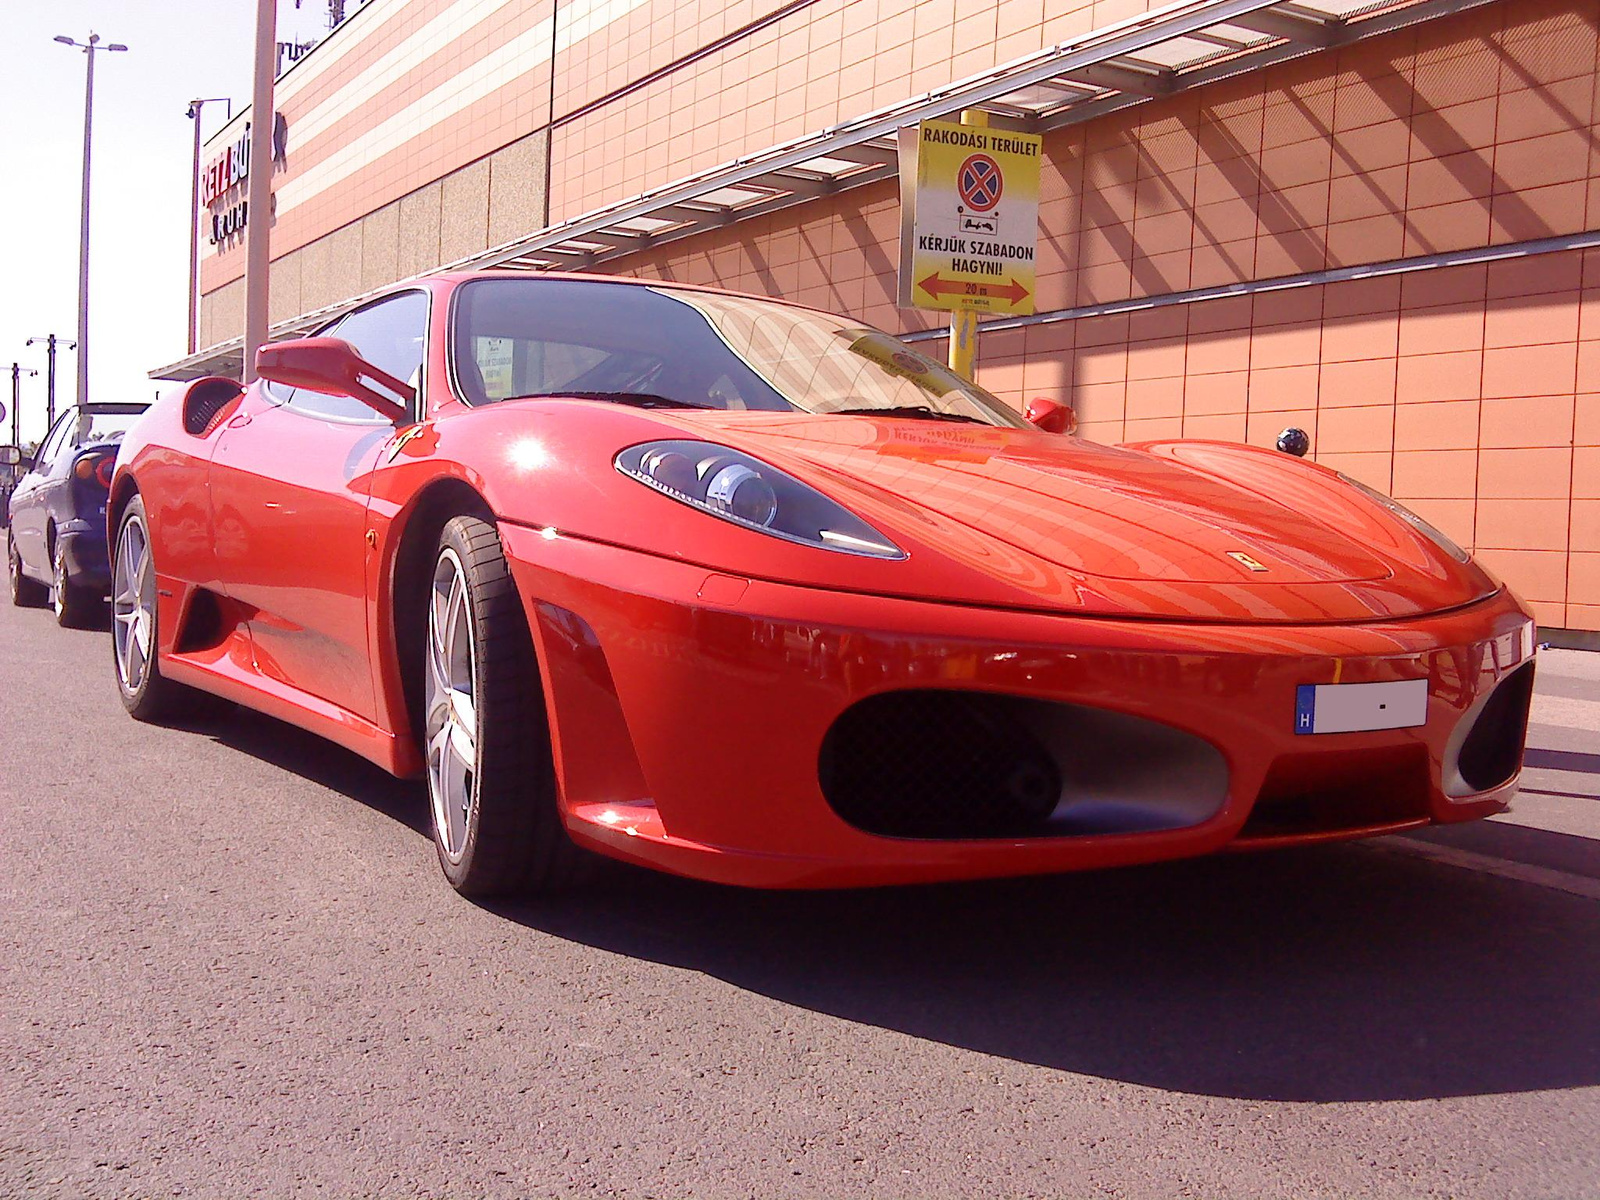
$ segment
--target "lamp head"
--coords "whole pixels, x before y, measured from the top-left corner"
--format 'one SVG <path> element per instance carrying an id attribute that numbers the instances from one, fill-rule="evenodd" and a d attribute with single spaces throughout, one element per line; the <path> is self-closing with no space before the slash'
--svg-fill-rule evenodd
<path id="1" fill-rule="evenodd" d="M 54 37 L 54 41 L 71 46 L 77 45 L 72 37 L 64 35 L 58 35 Z"/>
<path id="2" fill-rule="evenodd" d="M 129 49 L 126 45 L 118 43 L 113 43 L 104 48 L 110 51 L 126 51 Z"/>

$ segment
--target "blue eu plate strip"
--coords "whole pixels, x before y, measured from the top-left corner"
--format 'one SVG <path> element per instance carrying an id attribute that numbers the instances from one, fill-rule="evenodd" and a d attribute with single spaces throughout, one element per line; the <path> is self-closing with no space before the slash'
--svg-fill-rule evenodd
<path id="1" fill-rule="evenodd" d="M 1295 724 L 1295 734 L 1300 735 L 1308 735 L 1314 733 L 1315 713 L 1316 685 L 1298 685 L 1297 690 L 1297 698 Z"/>

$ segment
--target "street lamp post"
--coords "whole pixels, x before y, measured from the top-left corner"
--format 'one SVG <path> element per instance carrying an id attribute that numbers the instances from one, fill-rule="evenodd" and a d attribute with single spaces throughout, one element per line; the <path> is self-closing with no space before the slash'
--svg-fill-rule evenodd
<path id="1" fill-rule="evenodd" d="M 276 38 L 276 0 L 258 0 L 249 153 L 250 170 L 247 187 L 245 318 L 241 380 L 248 384 L 256 379 L 255 352 L 265 342 L 268 328 L 271 214 L 271 185 L 273 170 L 272 136 L 275 122 L 274 101 Z"/>
<path id="2" fill-rule="evenodd" d="M 59 338 L 53 333 L 40 337 L 29 337 L 25 344 L 29 347 L 42 342 L 46 345 L 47 365 L 47 428 L 54 425 L 56 380 L 56 355 L 58 347 L 64 344 L 68 348 L 75 348 L 76 344 L 73 340 Z"/>
<path id="3" fill-rule="evenodd" d="M 186 113 L 193 123 L 193 142 L 190 239 L 188 333 L 188 353 L 192 354 L 197 350 L 198 328 L 198 258 L 199 250 L 198 223 L 200 195 L 201 114 L 205 103 L 227 102 L 227 119 L 231 120 L 231 98 L 215 98 L 192 99 Z"/>
<path id="4" fill-rule="evenodd" d="M 12 427 L 12 444 L 20 449 L 20 379 L 24 374 L 31 377 L 37 375 L 37 371 L 24 367 L 15 362 L 9 367 L 12 379 L 12 405 L 11 409 Z"/>
<path id="5" fill-rule="evenodd" d="M 96 51 L 127 51 L 127 46 L 115 43 L 101 46 L 99 35 L 91 32 L 86 43 L 79 43 L 69 36 L 57 35 L 55 41 L 83 50 L 86 60 L 86 81 L 84 121 L 80 237 L 76 394 L 78 404 L 86 404 L 88 395 L 88 292 L 90 225 L 90 188 L 94 63 Z"/>

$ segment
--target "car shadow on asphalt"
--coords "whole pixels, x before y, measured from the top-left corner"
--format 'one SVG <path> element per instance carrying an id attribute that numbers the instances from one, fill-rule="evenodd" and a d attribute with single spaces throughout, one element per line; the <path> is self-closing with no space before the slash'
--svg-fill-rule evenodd
<path id="1" fill-rule="evenodd" d="M 419 781 L 397 779 L 359 756 L 315 734 L 248 709 L 230 706 L 222 712 L 183 723 L 182 727 L 210 737 L 221 744 L 298 775 L 359 802 L 432 841 L 426 791 Z"/>
<path id="2" fill-rule="evenodd" d="M 1083 1074 L 1198 1094 L 1279 1101 L 1415 1100 L 1600 1084 L 1600 903 L 1356 845 L 1238 856 L 1032 880 L 836 893 L 752 893 L 621 869 L 582 895 L 497 907 L 506 917 L 565 939 L 701 972 L 785 1003 L 975 1051 Z"/>
<path id="3" fill-rule="evenodd" d="M 1279 1101 L 1414 1100 L 1600 1085 L 1600 902 L 1356 844 L 1243 855 L 1037 879 L 840 892 L 757 892 L 689 881 L 610 863 L 583 889 L 555 896 L 485 906 L 510 922 L 609 952 L 695 971 L 788 1004 L 932 1041 L 1056 1069 L 1195 1094 Z M 349 797 L 429 837 L 424 791 L 309 733 L 242 711 L 199 728 L 224 743 Z M 1517 828 L 1518 849 L 1539 831 Z"/>

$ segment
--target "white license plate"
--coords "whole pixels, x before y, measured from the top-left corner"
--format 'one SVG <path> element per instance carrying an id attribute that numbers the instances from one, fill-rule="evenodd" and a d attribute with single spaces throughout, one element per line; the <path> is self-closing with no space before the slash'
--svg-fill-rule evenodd
<path id="1" fill-rule="evenodd" d="M 1297 688 L 1295 732 L 1301 735 L 1383 730 L 1416 727 L 1426 723 L 1429 681 L 1420 679 L 1385 683 L 1301 685 Z"/>

